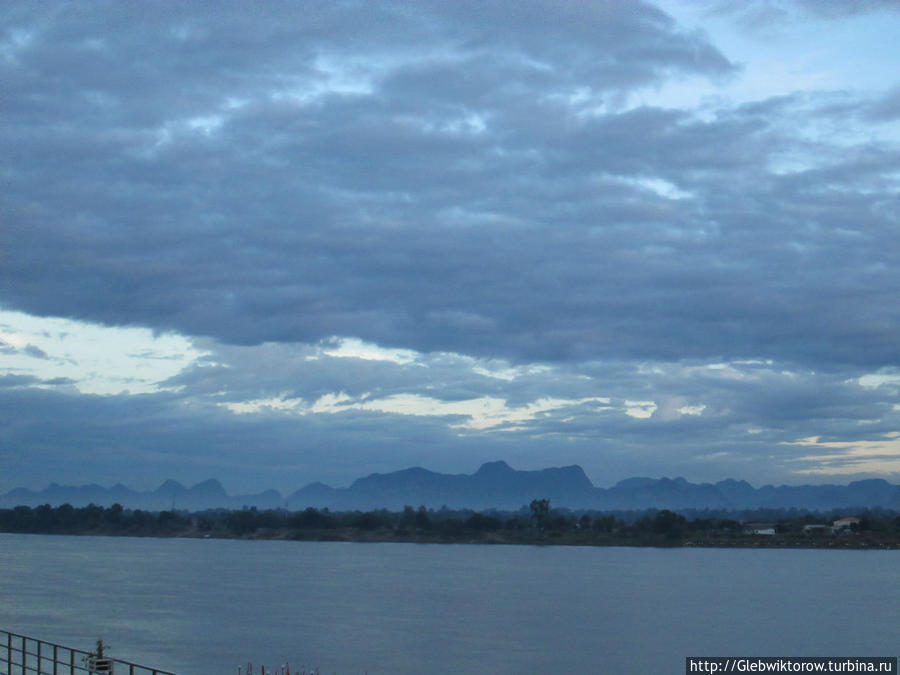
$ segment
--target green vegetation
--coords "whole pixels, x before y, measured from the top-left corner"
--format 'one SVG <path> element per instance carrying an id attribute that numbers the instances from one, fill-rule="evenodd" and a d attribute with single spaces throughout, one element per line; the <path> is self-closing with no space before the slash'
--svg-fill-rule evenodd
<path id="1" fill-rule="evenodd" d="M 399 512 L 383 510 L 332 513 L 326 509 L 308 508 L 302 511 L 242 509 L 237 511 L 215 510 L 192 513 L 173 511 L 153 512 L 125 509 L 119 503 L 107 508 L 94 505 L 78 508 L 68 505 L 0 509 L 0 532 L 52 534 L 277 539 L 340 541 L 589 545 L 668 546 L 900 548 L 900 516 L 896 512 L 877 510 L 838 511 L 815 514 L 793 510 L 764 510 L 733 512 L 698 511 L 678 513 L 668 510 L 653 510 L 609 513 L 552 509 L 547 499 L 537 499 L 516 512 L 413 508 L 409 505 Z M 843 516 L 856 516 L 860 522 L 837 532 L 826 526 Z M 754 530 L 774 530 L 774 535 L 754 534 Z"/>

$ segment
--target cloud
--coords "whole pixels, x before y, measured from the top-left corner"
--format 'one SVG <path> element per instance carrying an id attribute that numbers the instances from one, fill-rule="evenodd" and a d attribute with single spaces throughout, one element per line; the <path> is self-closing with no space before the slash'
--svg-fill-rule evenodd
<path id="1" fill-rule="evenodd" d="M 811 17 L 826 20 L 838 20 L 860 15 L 897 12 L 897 5 L 876 0 L 863 0 L 848 3 L 825 0 L 764 0 L 753 3 L 745 3 L 738 0 L 708 0 L 705 4 L 708 12 L 735 15 L 739 18 L 740 25 L 746 28 L 758 30 L 770 29 Z"/>
<path id="2" fill-rule="evenodd" d="M 328 3 L 313 7 L 275 1 L 253 10 L 227 3 L 213 13 L 194 5 L 71 4 L 4 4 L 0 56 L 4 228 L 0 229 L 0 348 L 6 413 L 0 462 L 9 477 L 55 465 L 74 476 L 114 476 L 130 465 L 149 467 L 145 478 L 201 480 L 220 470 L 264 487 L 418 464 L 458 472 L 501 457 L 524 469 L 577 461 L 600 483 L 638 474 L 769 480 L 817 464 L 795 439 L 817 436 L 841 443 L 885 437 L 900 428 L 896 382 L 899 275 L 895 90 L 869 90 L 839 79 L 842 43 L 832 47 L 828 77 L 795 63 L 807 43 L 740 65 L 742 46 L 719 18 L 744 16 L 819 44 L 821 16 L 845 36 L 874 6 L 769 3 L 705 18 L 693 27 L 648 2 Z M 863 44 L 856 59 L 877 61 Z M 890 29 L 897 14 L 876 17 Z"/>
<path id="3" fill-rule="evenodd" d="M 0 387 L 6 388 L 9 387 L 21 387 L 35 384 L 40 381 L 34 376 L 10 374 L 5 374 L 0 377 Z"/>
<path id="4" fill-rule="evenodd" d="M 22 351 L 29 356 L 33 358 L 48 359 L 50 358 L 46 352 L 39 348 L 33 345 L 29 344 Z"/>
<path id="5" fill-rule="evenodd" d="M 21 334 L 11 330 L 7 324 L 0 327 L 11 332 L 0 332 L 0 352 L 4 352 L 8 354 L 20 354 L 31 358 L 46 359 L 50 358 L 46 352 L 35 345 L 28 342 L 27 338 Z"/>
<path id="6" fill-rule="evenodd" d="M 878 207 L 890 186 L 878 182 L 894 157 L 887 152 L 848 162 L 846 150 L 829 168 L 781 177 L 763 172 L 764 165 L 794 146 L 801 157 L 809 152 L 757 112 L 744 109 L 706 124 L 674 110 L 638 109 L 574 123 L 569 131 L 510 127 L 504 134 L 490 133 L 498 150 L 485 152 L 486 140 L 446 139 L 405 127 L 380 106 L 340 99 L 278 119 L 247 109 L 214 146 L 228 164 L 256 178 L 239 186 L 220 182 L 213 167 L 178 168 L 181 152 L 167 159 L 178 185 L 162 182 L 133 230 L 119 224 L 114 204 L 100 204 L 100 221 L 62 228 L 63 246 L 36 265 L 9 271 L 9 296 L 36 313 L 77 311 L 113 325 L 134 321 L 240 344 L 282 340 L 312 342 L 334 335 L 354 336 L 385 346 L 536 360 L 558 360 L 608 355 L 663 359 L 712 353 L 733 358 L 764 356 L 760 343 L 783 359 L 888 360 L 895 352 L 881 325 L 867 317 L 897 283 L 889 274 L 893 254 L 874 244 L 894 219 Z M 55 278 L 25 281 L 43 268 L 61 270 L 59 278 L 91 278 L 101 269 L 106 290 L 96 293 L 93 283 L 71 284 L 60 294 Z M 812 307 L 830 305 L 848 314 L 859 333 L 853 341 Z M 156 213 L 173 189 L 184 190 L 204 196 L 195 214 L 172 194 L 171 214 Z M 310 117 L 316 135 L 259 133 L 297 123 L 300 112 Z M 48 223 L 13 235 L 15 248 L 34 250 L 42 229 L 59 227 Z M 268 145 L 274 166 L 259 164 L 235 149 Z M 674 199 L 646 187 L 658 181 L 693 197 Z M 175 233 L 164 221 L 173 220 L 216 223 Z M 823 185 L 831 185 L 841 203 L 838 210 L 822 199 Z M 299 166 L 309 178 L 295 187 L 293 174 L 276 166 Z M 377 173 L 364 169 L 363 154 L 379 161 Z M 112 236 L 80 237 L 79 231 L 106 231 Z M 851 212 L 863 215 L 849 227 L 844 222 Z M 139 255 L 150 247 L 160 253 L 151 259 Z M 816 224 L 799 226 L 808 213 Z M 800 307 L 807 320 L 793 321 Z M 784 332 L 771 338 L 772 325 Z"/>
<path id="7" fill-rule="evenodd" d="M 572 334 L 533 335 L 534 313 L 508 296 L 513 287 L 546 294 L 536 253 L 545 244 L 547 224 L 559 216 L 536 205 L 558 190 L 582 189 L 562 184 L 528 199 L 506 175 L 533 187 L 545 183 L 545 169 L 533 157 L 581 141 L 576 118 L 570 132 L 551 121 L 578 112 L 573 96 L 587 103 L 682 72 L 719 77 L 735 68 L 701 36 L 686 33 L 660 11 L 645 4 L 569 5 L 549 14 L 543 4 L 500 4 L 485 8 L 428 5 L 414 13 L 388 3 L 356 15 L 341 5 L 297 18 L 292 30 L 267 11 L 249 17 L 227 12 L 214 19 L 185 8 L 147 18 L 156 31 L 128 30 L 132 11 L 118 6 L 74 15 L 66 8 L 45 16 L 19 13 L 10 20 L 32 35 L 6 66 L 18 100 L 32 103 L 11 116 L 6 128 L 46 177 L 38 184 L 9 164 L 22 196 L 8 206 L 28 227 L 14 229 L 6 238 L 9 251 L 45 252 L 27 265 L 12 265 L 0 280 L 10 305 L 38 314 L 79 316 L 114 325 L 141 324 L 243 344 L 285 340 L 313 342 L 332 335 L 356 336 L 385 345 L 484 353 L 488 344 L 498 344 L 497 356 L 565 357 L 560 344 Z M 38 102 L 45 77 L 61 81 L 57 101 Z M 35 131 L 58 116 L 64 96 L 67 124 L 49 135 Z M 548 252 L 564 263 L 574 241 L 562 241 Z M 364 21 L 379 28 L 362 39 L 349 28 Z M 162 39 L 169 51 L 164 59 L 144 58 Z M 138 79 L 123 74 L 137 58 L 147 65 Z M 206 59 L 187 70 L 180 59 L 200 53 Z M 484 304 L 473 303 L 481 286 L 492 289 Z M 415 36 L 429 36 L 424 55 Z M 48 236 L 58 243 L 52 248 L 38 246 Z"/>
<path id="8" fill-rule="evenodd" d="M 453 429 L 483 431 L 489 430 L 520 431 L 532 428 L 531 422 L 541 417 L 587 404 L 600 404 L 597 410 L 608 409 L 609 398 L 589 397 L 576 400 L 540 398 L 525 405 L 511 407 L 505 399 L 487 396 L 464 400 L 447 401 L 418 394 L 392 394 L 383 398 L 373 398 L 367 394 L 356 400 L 341 391 L 336 394 L 325 394 L 311 404 L 307 404 L 301 399 L 275 398 L 223 403 L 224 407 L 237 414 L 251 414 L 263 411 L 283 411 L 301 415 L 316 414 L 336 414 L 356 410 L 419 417 L 438 417 L 448 419 L 448 426 Z"/>
<path id="9" fill-rule="evenodd" d="M 482 461 L 501 457 L 522 468 L 540 468 L 549 464 L 581 463 L 596 482 L 604 486 L 631 475 L 688 475 L 694 480 L 716 480 L 735 475 L 761 484 L 795 476 L 827 478 L 834 474 L 805 472 L 807 468 L 842 466 L 833 460 L 818 466 L 807 448 L 793 443 L 813 428 L 827 436 L 852 438 L 862 430 L 872 438 L 900 429 L 896 388 L 889 379 L 847 377 L 856 370 L 829 374 L 787 369 L 774 362 L 668 362 L 646 363 L 598 361 L 521 366 L 459 354 L 406 352 L 404 358 L 363 358 L 340 351 L 332 340 L 318 345 L 275 343 L 244 347 L 206 341 L 194 347 L 204 354 L 151 394 L 87 396 L 65 386 L 67 382 L 8 376 L 3 381 L 3 458 L 12 475 L 23 476 L 21 466 L 56 466 L 73 480 L 115 483 L 133 462 L 141 465 L 143 486 L 150 489 L 170 475 L 197 481 L 214 474 L 236 488 L 293 490 L 315 478 L 341 485 L 367 471 L 388 471 L 413 464 L 453 472 L 474 470 Z M 382 351 L 367 343 L 351 342 L 353 351 L 369 355 Z M 875 471 L 876 464 L 857 465 L 858 472 Z M 39 486 L 42 475 L 36 467 L 33 481 Z"/>
<path id="10" fill-rule="evenodd" d="M 41 318 L 0 308 L 0 335 L 9 356 L 5 364 L 8 368 L 29 374 L 46 383 L 65 383 L 85 393 L 110 394 L 127 389 L 133 393 L 157 392 L 160 383 L 202 355 L 183 337 L 170 334 L 156 334 L 145 328 L 113 328 L 56 317 Z"/>
<path id="11" fill-rule="evenodd" d="M 800 474 L 855 475 L 868 473 L 900 475 L 900 432 L 891 432 L 876 440 L 834 441 L 821 441 L 818 436 L 801 439 L 790 444 L 820 451 L 820 454 L 802 456 L 793 460 L 806 465 L 795 471 Z"/>
<path id="12" fill-rule="evenodd" d="M 889 91 L 879 100 L 873 101 L 866 112 L 866 116 L 871 120 L 877 122 L 889 122 L 897 120 L 900 116 L 900 87 L 895 87 Z"/>
<path id="13" fill-rule="evenodd" d="M 412 362 L 416 359 L 416 353 L 410 350 L 386 349 L 370 344 L 365 343 L 357 338 L 342 338 L 335 341 L 335 347 L 322 351 L 325 356 L 344 358 L 354 358 L 375 361 L 388 361 L 401 364 Z"/>

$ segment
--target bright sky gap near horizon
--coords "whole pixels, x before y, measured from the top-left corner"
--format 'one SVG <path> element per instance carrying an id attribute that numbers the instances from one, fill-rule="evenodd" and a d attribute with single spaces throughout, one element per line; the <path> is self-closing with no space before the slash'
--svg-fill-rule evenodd
<path id="1" fill-rule="evenodd" d="M 364 474 L 420 466 L 440 472 L 471 473 L 484 461 L 502 459 L 518 470 L 579 464 L 598 487 L 632 476 L 682 476 L 693 482 L 744 479 L 756 485 L 839 482 L 872 476 L 900 482 L 900 305 L 900 3 L 867 1 L 517 2 L 277 2 L 246 4 L 7 2 L 0 11 L 0 489 L 95 482 L 150 490 L 169 477 L 187 484 L 217 477 L 230 493 L 297 488 L 316 479 L 339 487 Z"/>

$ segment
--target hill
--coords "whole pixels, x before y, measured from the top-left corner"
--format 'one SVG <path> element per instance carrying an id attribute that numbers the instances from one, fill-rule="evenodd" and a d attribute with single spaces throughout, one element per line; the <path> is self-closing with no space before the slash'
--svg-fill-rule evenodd
<path id="1" fill-rule="evenodd" d="M 529 471 L 517 470 L 500 460 L 483 464 L 474 474 L 446 474 L 415 467 L 384 474 L 377 473 L 358 479 L 347 488 L 334 488 L 316 481 L 284 497 L 274 489 L 255 494 L 229 495 L 217 480 L 210 479 L 189 488 L 171 479 L 152 492 L 137 492 L 118 483 L 109 489 L 98 485 L 64 486 L 53 483 L 41 492 L 18 488 L 0 496 L 0 506 L 37 506 L 42 504 L 83 506 L 91 503 L 105 507 L 118 502 L 128 508 L 159 510 L 239 509 L 243 507 L 303 509 L 308 507 L 327 508 L 335 511 L 385 509 L 400 510 L 404 505 L 478 509 L 517 509 L 537 498 L 548 498 L 555 507 L 602 510 L 663 509 L 757 509 L 761 508 L 823 510 L 848 507 L 900 509 L 900 487 L 879 479 L 857 481 L 846 485 L 764 486 L 755 488 L 745 481 L 729 479 L 714 483 L 694 484 L 682 478 L 628 478 L 609 488 L 595 487 L 578 465 Z"/>

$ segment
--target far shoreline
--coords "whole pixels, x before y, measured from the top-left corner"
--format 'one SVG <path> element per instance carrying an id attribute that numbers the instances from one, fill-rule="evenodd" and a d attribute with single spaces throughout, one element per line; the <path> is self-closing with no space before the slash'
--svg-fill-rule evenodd
<path id="1" fill-rule="evenodd" d="M 829 514 L 770 511 L 745 514 L 768 520 L 743 520 L 712 514 L 692 518 L 666 509 L 623 513 L 579 512 L 551 509 L 548 500 L 534 500 L 529 507 L 513 512 L 434 509 L 405 507 L 402 511 L 334 512 L 309 507 L 302 511 L 244 509 L 235 511 L 215 510 L 196 512 L 131 510 L 118 504 L 108 507 L 93 505 L 77 508 L 70 505 L 0 509 L 0 533 L 88 536 L 131 536 L 136 537 L 370 543 L 684 548 L 759 548 L 900 550 L 900 515 L 892 511 L 857 510 L 858 515 L 846 516 L 839 511 Z"/>
<path id="2" fill-rule="evenodd" d="M 763 538 L 738 538 L 709 541 L 672 541 L 620 539 L 601 542 L 549 537 L 545 538 L 444 538 L 397 536 L 387 533 L 383 536 L 374 535 L 358 536 L 340 534 L 302 537 L 287 536 L 283 533 L 261 534 L 246 536 L 215 536 L 198 533 L 155 534 L 115 533 L 96 531 L 64 532 L 20 532 L 0 531 L 0 535 L 12 535 L 122 538 L 167 540 L 176 539 L 259 542 L 268 541 L 314 543 L 387 544 L 498 546 L 588 548 L 722 549 L 781 550 L 842 550 L 885 551 L 900 550 L 900 541 L 865 538 L 844 538 L 838 541 L 803 541 L 792 538 L 773 537 Z"/>

